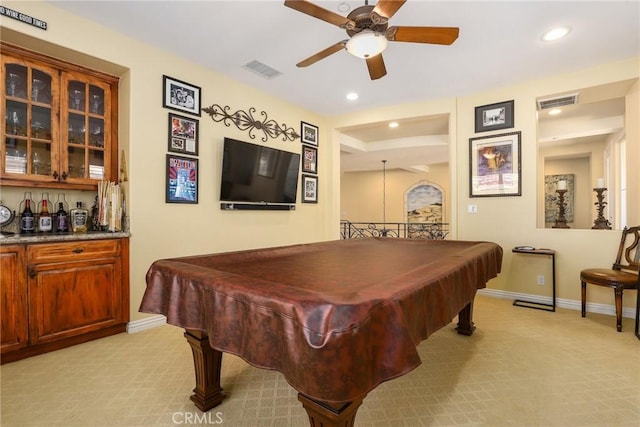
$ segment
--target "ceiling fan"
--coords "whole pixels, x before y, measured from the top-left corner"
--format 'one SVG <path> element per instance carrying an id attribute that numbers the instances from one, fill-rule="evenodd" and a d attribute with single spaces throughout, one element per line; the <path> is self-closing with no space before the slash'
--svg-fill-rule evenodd
<path id="1" fill-rule="evenodd" d="M 379 79 L 387 74 L 383 58 L 381 53 L 386 47 L 388 41 L 397 42 L 407 42 L 450 45 L 458 38 L 459 28 L 453 27 L 420 27 L 398 26 L 388 27 L 388 21 L 400 8 L 407 0 L 378 0 L 375 6 L 371 5 L 365 0 L 365 5 L 357 7 L 345 17 L 316 5 L 307 0 L 287 0 L 283 3 L 288 7 L 345 29 L 350 38 L 341 41 L 295 64 L 299 67 L 306 67 L 343 49 L 356 56 L 365 59 L 371 80 Z"/>

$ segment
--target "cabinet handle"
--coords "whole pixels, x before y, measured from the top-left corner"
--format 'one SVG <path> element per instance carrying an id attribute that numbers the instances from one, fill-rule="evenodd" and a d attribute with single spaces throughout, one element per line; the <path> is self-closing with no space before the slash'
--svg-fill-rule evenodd
<path id="1" fill-rule="evenodd" d="M 73 250 L 74 253 L 79 254 L 83 252 L 85 250 L 81 248 L 77 248 Z"/>
<path id="2" fill-rule="evenodd" d="M 63 172 L 61 176 L 64 181 L 66 181 L 67 177 L 67 172 Z"/>
<path id="3" fill-rule="evenodd" d="M 36 277 L 36 271 L 33 269 L 32 268 L 29 272 L 29 277 L 33 278 Z"/>
<path id="4" fill-rule="evenodd" d="M 54 178 L 55 179 L 57 180 L 58 178 L 58 172 L 56 171 L 54 171 L 52 175 Z"/>

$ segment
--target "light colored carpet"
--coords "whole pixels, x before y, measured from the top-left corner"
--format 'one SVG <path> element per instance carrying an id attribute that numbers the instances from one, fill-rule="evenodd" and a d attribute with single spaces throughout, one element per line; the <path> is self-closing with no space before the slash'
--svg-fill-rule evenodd
<path id="1" fill-rule="evenodd" d="M 356 417 L 356 426 L 640 426 L 640 341 L 633 335 L 633 319 L 624 319 L 623 333 L 616 333 L 614 317 L 588 313 L 584 320 L 577 311 L 561 309 L 555 313 L 513 306 L 510 301 L 477 296 L 474 318 L 478 330 L 470 337 L 456 335 L 453 322 L 419 345 L 422 365 L 403 377 L 382 384 L 367 396 Z M 191 351 L 179 328 L 168 325 L 134 334 L 122 334 L 4 365 L 0 368 L 2 411 L 0 421 L 1 426 L 148 426 L 213 425 L 251 427 L 309 426 L 308 419 L 294 391 L 279 373 L 253 368 L 237 357 L 224 354 L 222 380 L 227 397 L 221 405 L 203 416 L 189 400 L 194 381 Z"/>

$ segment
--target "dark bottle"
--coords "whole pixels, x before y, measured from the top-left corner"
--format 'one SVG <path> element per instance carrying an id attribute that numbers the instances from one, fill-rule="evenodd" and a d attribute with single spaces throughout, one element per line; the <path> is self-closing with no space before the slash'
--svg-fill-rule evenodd
<path id="1" fill-rule="evenodd" d="M 48 210 L 48 203 L 47 199 L 43 199 L 41 209 L 38 220 L 38 228 L 40 232 L 52 232 L 52 219 L 51 215 Z"/>
<path id="2" fill-rule="evenodd" d="M 59 232 L 68 232 L 69 230 L 68 213 L 64 209 L 64 204 L 61 202 L 59 202 L 59 208 L 56 214 L 56 230 Z"/>
<path id="3" fill-rule="evenodd" d="M 29 199 L 24 199 L 25 206 L 21 214 L 20 227 L 20 233 L 33 233 L 35 230 L 35 218 L 30 206 L 31 200 Z"/>

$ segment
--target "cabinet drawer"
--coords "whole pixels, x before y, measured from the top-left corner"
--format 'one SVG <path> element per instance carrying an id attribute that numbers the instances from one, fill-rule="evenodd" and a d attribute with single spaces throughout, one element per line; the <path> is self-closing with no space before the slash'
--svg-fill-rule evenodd
<path id="1" fill-rule="evenodd" d="M 110 258 L 120 256 L 120 242 L 116 239 L 109 240 L 74 241 L 61 243 L 36 244 L 28 246 L 28 256 L 29 264 L 38 264 L 52 262 L 70 262 L 80 260 L 100 258 Z"/>

